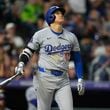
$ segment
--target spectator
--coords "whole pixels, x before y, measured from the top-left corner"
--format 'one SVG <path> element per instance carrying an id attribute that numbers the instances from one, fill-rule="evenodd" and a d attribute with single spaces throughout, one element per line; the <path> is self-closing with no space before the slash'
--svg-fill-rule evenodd
<path id="1" fill-rule="evenodd" d="M 12 75 L 15 73 L 11 71 L 11 60 L 10 56 L 6 53 L 3 47 L 4 46 L 0 46 L 0 78 L 4 78 L 12 76 Z"/>
<path id="2" fill-rule="evenodd" d="M 16 48 L 17 49 L 22 49 L 24 46 L 24 42 L 21 36 L 18 36 L 16 32 L 16 24 L 12 23 L 8 23 L 8 25 L 7 23 L 5 28 L 6 32 L 6 43 L 8 47 L 9 45 L 9 49 L 7 50 L 10 55 L 12 55 L 16 54 Z M 17 51 L 19 54 L 19 52 L 21 50 Z"/>
<path id="3" fill-rule="evenodd" d="M 68 0 L 68 2 L 73 11 L 73 12 L 83 14 L 85 14 L 86 10 L 86 0 Z"/>
<path id="4" fill-rule="evenodd" d="M 101 17 L 99 12 L 97 10 L 93 9 L 92 9 L 89 14 L 87 19 L 86 26 L 86 32 L 93 40 L 97 40 L 97 34 L 98 36 L 101 29 L 102 31 L 102 17 Z"/>
<path id="5" fill-rule="evenodd" d="M 109 36 L 110 34 L 110 10 L 109 12 L 110 8 L 110 1 L 105 4 L 107 5 L 105 9 L 106 10 L 104 18 L 105 18 L 103 21 L 103 30 L 101 30 L 102 35 Z"/>
<path id="6" fill-rule="evenodd" d="M 92 59 L 93 56 L 92 55 L 93 41 L 89 36 L 89 35 L 85 36 L 81 39 L 80 43 L 81 45 L 82 56 L 84 65 L 85 78 L 87 79 L 88 77 L 87 76 L 88 71 L 89 73 L 88 67 L 93 58 Z"/>
<path id="7" fill-rule="evenodd" d="M 97 10 L 100 14 L 102 16 L 106 15 L 105 14 L 105 3 L 108 1 L 102 0 L 87 0 L 88 4 L 87 5 L 87 14 L 89 14 L 92 9 L 93 9 Z"/>
<path id="8" fill-rule="evenodd" d="M 0 27 L 0 45 L 4 44 L 5 32 L 3 29 L 3 28 Z"/>
<path id="9" fill-rule="evenodd" d="M 105 50 L 105 54 L 98 56 L 93 60 L 90 66 L 90 72 L 89 76 L 90 74 L 89 78 L 90 80 L 99 81 L 110 81 L 110 38 L 109 37 L 104 39 Z"/>
<path id="10" fill-rule="evenodd" d="M 1 44 L 0 46 L 0 77 L 3 77 L 4 71 L 5 73 L 4 60 L 4 53 L 5 55 L 4 50 Z"/>
<path id="11" fill-rule="evenodd" d="M 39 15 L 38 19 L 39 18 L 36 24 L 37 30 L 39 30 L 45 27 L 45 19 L 43 14 Z"/>
<path id="12" fill-rule="evenodd" d="M 78 13 L 76 13 L 70 12 L 66 14 L 66 21 L 64 25 L 64 26 L 67 30 L 72 32 L 76 34 L 78 39 L 78 40 L 82 40 L 80 39 L 84 36 L 85 32 L 84 24 L 84 20 L 82 15 Z"/>
<path id="13" fill-rule="evenodd" d="M 10 6 L 6 7 L 4 8 L 6 8 L 4 14 L 3 18 L 4 16 L 4 21 L 3 19 L 5 25 L 6 24 L 9 22 L 13 22 L 17 24 L 21 23 L 20 22 L 20 14 L 24 4 L 24 0 L 13 0 L 13 2 L 8 1 L 10 0 L 4 0 L 8 2 L 7 4 Z"/>
<path id="14" fill-rule="evenodd" d="M 21 17 L 20 17 L 22 22 L 26 22 L 30 24 L 32 24 L 36 22 L 37 22 L 38 18 L 38 17 L 42 12 L 43 14 L 43 7 L 42 0 L 28 0 L 25 5 L 24 8 L 21 13 Z"/>
<path id="15" fill-rule="evenodd" d="M 3 77 L 4 75 L 5 70 L 4 63 L 5 56 L 4 45 L 4 38 L 5 36 L 4 31 L 1 27 L 0 29 L 0 77 Z"/>
<path id="16" fill-rule="evenodd" d="M 6 106 L 5 95 L 3 90 L 0 90 L 0 110 L 12 110 L 8 108 Z"/>

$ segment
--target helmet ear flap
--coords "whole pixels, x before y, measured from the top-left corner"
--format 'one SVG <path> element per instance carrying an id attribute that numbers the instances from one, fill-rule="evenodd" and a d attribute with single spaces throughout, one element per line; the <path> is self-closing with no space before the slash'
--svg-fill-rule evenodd
<path id="1" fill-rule="evenodd" d="M 55 15 L 53 14 L 51 14 L 49 18 L 50 22 L 53 23 L 55 19 Z"/>

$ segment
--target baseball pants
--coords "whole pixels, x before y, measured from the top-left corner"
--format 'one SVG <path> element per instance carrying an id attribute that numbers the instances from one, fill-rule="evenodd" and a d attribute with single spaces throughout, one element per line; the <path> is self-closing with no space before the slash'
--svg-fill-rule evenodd
<path id="1" fill-rule="evenodd" d="M 56 79 L 58 80 L 55 79 L 54 81 L 54 78 L 50 78 L 47 76 L 48 77 L 41 75 L 36 75 L 38 76 L 34 76 L 33 80 L 33 84 L 36 92 L 38 109 L 36 110 L 51 110 L 51 105 L 53 98 L 54 98 L 57 103 L 60 110 L 73 110 L 73 102 L 71 88 L 69 84 L 61 83 L 63 82 L 61 78 Z M 57 84 L 59 81 L 60 83 L 57 86 Z M 60 81 L 61 79 L 61 82 Z"/>

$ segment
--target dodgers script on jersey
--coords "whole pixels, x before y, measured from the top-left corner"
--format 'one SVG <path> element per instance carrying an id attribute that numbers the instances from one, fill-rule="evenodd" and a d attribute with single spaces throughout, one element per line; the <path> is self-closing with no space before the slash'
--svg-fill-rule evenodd
<path id="1" fill-rule="evenodd" d="M 63 29 L 63 33 L 59 35 L 56 34 L 48 27 L 35 33 L 32 38 L 28 44 L 28 48 L 29 47 L 34 50 L 37 51 L 38 51 L 40 47 L 41 48 L 39 52 L 39 59 L 38 66 L 46 68 L 46 69 L 61 70 L 63 71 L 68 69 L 68 65 L 70 57 L 70 51 L 80 51 L 79 45 L 76 37 L 73 33 L 66 31 L 68 30 Z"/>

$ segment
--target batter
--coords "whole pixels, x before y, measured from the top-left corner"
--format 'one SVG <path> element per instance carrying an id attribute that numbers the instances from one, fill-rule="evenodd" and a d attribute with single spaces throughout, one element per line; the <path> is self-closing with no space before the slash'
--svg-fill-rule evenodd
<path id="1" fill-rule="evenodd" d="M 36 67 L 36 74 L 34 75 L 33 82 L 37 98 L 38 110 L 50 110 L 51 108 L 51 104 L 54 97 L 55 99 L 58 104 L 60 110 L 73 110 L 73 103 L 72 94 L 71 90 L 70 83 L 67 71 L 68 69 L 68 65 L 70 58 L 71 57 L 73 58 L 75 65 L 78 81 L 77 87 L 79 95 L 84 95 L 83 74 L 82 64 L 81 60 L 80 49 L 78 41 L 75 35 L 72 33 L 63 28 L 62 26 L 64 22 L 64 18 L 65 10 L 62 8 L 57 6 L 53 6 L 48 9 L 48 10 L 45 16 L 45 20 L 46 20 L 49 26 L 35 33 L 32 37 L 27 46 L 22 52 L 20 55 L 19 62 L 15 73 L 22 72 L 24 67 L 29 60 L 31 56 L 32 56 L 34 52 L 39 52 L 39 56 L 38 67 Z M 71 51 L 73 56 L 69 55 Z"/>

